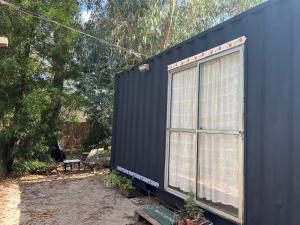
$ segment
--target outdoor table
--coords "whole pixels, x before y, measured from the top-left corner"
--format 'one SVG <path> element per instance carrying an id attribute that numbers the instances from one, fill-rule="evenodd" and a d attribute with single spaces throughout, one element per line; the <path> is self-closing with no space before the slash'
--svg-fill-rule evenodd
<path id="1" fill-rule="evenodd" d="M 64 165 L 64 169 L 66 173 L 67 169 L 68 164 L 69 165 L 71 169 L 72 172 L 72 170 L 73 164 L 77 164 L 78 166 L 78 170 L 80 170 L 80 166 L 81 160 L 79 159 L 75 159 L 71 160 L 65 160 L 63 161 Z"/>

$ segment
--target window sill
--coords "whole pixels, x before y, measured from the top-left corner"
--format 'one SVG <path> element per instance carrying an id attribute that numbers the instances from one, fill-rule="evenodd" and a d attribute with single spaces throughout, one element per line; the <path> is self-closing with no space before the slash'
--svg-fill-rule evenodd
<path id="1" fill-rule="evenodd" d="M 238 218 L 234 216 L 220 210 L 213 207 L 198 200 L 196 200 L 197 204 L 202 208 L 225 219 L 226 219 L 241 225 L 242 223 L 243 225 L 243 220 L 242 218 Z M 165 187 L 165 191 L 185 200 L 189 197 L 185 194 L 177 191 L 169 187 Z"/>

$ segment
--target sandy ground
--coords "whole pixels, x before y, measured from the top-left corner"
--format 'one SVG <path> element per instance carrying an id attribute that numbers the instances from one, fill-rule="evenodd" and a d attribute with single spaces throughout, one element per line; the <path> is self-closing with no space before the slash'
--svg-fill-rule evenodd
<path id="1" fill-rule="evenodd" d="M 118 225 L 135 224 L 134 215 L 134 211 L 154 202 L 147 197 L 141 197 L 144 204 L 140 205 L 133 204 L 133 201 L 122 196 L 118 192 L 113 189 L 108 189 L 104 188 L 102 183 L 103 175 L 99 174 L 79 173 L 78 174 L 43 176 L 28 176 L 18 180 L 7 180 L 0 184 L 0 225 L 63 225 L 67 224 L 78 225 Z"/>

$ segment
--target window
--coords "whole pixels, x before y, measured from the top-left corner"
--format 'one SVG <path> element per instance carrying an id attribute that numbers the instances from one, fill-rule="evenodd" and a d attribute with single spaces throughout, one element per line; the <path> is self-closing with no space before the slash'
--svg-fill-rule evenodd
<path id="1" fill-rule="evenodd" d="M 186 197 L 188 192 L 194 192 L 199 205 L 206 209 L 238 222 L 242 222 L 243 204 L 243 100 L 244 93 L 243 85 L 243 47 L 240 46 L 189 64 L 170 71 L 169 76 L 169 87 L 167 133 L 166 182 L 166 190 L 181 197 Z"/>

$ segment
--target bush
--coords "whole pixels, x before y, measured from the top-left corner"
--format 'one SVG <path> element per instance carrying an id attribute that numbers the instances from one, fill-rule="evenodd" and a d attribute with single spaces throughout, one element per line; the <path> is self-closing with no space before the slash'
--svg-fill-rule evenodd
<path id="1" fill-rule="evenodd" d="M 121 177 L 119 181 L 119 183 L 118 187 L 125 190 L 132 190 L 136 188 L 133 186 L 132 179 L 129 179 L 125 177 Z"/>
<path id="2" fill-rule="evenodd" d="M 104 177 L 104 186 L 107 187 L 111 188 L 113 187 L 117 187 L 119 183 L 120 176 L 119 176 L 117 171 L 113 170 L 112 172 Z"/>
<path id="3" fill-rule="evenodd" d="M 132 190 L 136 188 L 133 186 L 132 179 L 126 178 L 128 177 L 120 176 L 117 171 L 112 171 L 112 172 L 104 177 L 104 186 L 107 187 L 111 188 L 116 187 L 126 190 Z"/>
<path id="4" fill-rule="evenodd" d="M 103 144 L 110 144 L 111 142 L 110 133 L 110 129 L 103 125 L 96 122 L 91 124 L 88 131 L 85 136 L 82 140 L 81 143 L 85 151 L 88 151 L 94 148 L 98 148 Z"/>
<path id="5" fill-rule="evenodd" d="M 17 176 L 22 176 L 29 173 L 35 173 L 39 171 L 44 171 L 46 170 L 48 166 L 46 163 L 36 160 L 32 160 L 28 161 L 21 159 L 14 161 L 12 168 L 13 173 Z"/>

